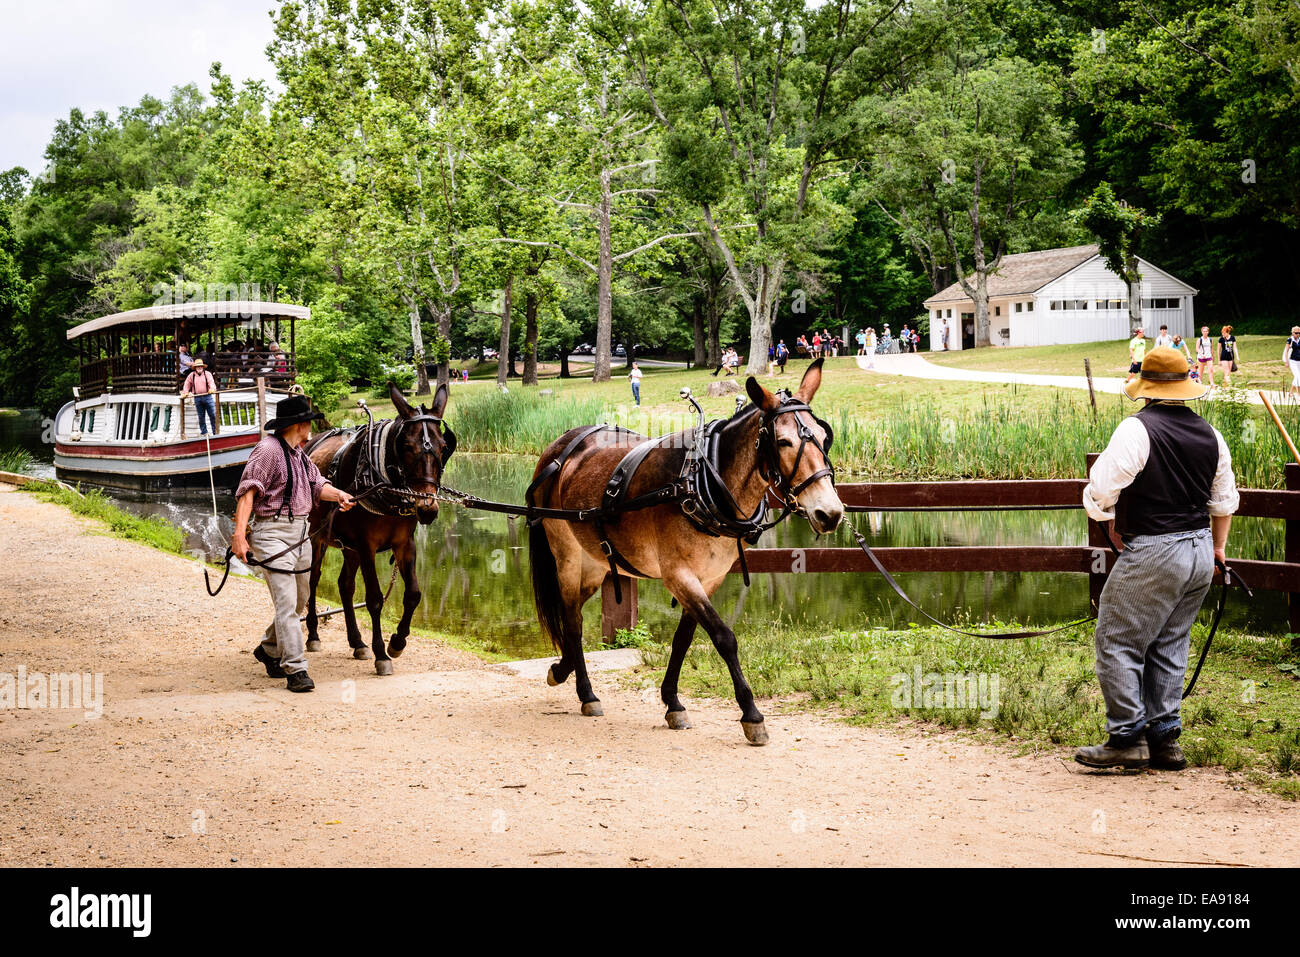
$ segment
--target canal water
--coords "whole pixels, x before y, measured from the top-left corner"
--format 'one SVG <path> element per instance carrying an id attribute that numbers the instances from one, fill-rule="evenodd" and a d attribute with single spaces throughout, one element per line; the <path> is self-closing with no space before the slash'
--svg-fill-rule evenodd
<path id="1" fill-rule="evenodd" d="M 528 564 L 526 523 L 519 518 L 443 503 L 436 523 L 418 528 L 418 571 L 425 596 L 415 618 L 416 627 L 473 634 L 479 641 L 517 657 L 541 657 L 552 651 L 540 637 L 533 607 Z M 918 618 L 876 574 L 754 575 L 748 590 L 739 575 L 731 576 L 713 599 L 722 616 L 736 627 L 761 628 L 780 620 L 820 629 L 901 627 Z M 913 573 L 896 576 L 905 591 L 943 621 L 978 623 L 996 619 L 1043 625 L 1083 616 L 1088 608 L 1088 577 L 1073 573 Z M 1015 545 L 1085 545 L 1087 520 L 1081 510 L 1031 512 L 851 513 L 848 517 L 876 546 Z M 218 558 L 223 554 L 232 528 L 233 498 L 219 495 L 214 518 L 210 498 L 142 501 L 115 499 L 128 512 L 162 517 L 187 532 L 188 547 Z M 520 503 L 536 462 L 534 457 L 466 454 L 455 455 L 444 476 L 448 485 L 494 500 Z M 1263 632 L 1286 631 L 1285 597 L 1261 590 L 1251 603 L 1234 595 L 1225 614 L 1225 625 Z M 763 535 L 758 547 L 855 546 L 847 527 L 819 540 L 803 519 L 792 518 Z M 0 416 L 0 448 L 21 444 L 41 460 L 35 471 L 52 475 L 49 446 L 40 441 L 40 419 L 26 416 Z M 660 582 L 639 582 L 639 616 L 655 634 L 668 638 L 680 616 Z M 1263 520 L 1235 522 L 1229 553 L 1277 559 L 1271 543 L 1281 535 L 1262 532 Z M 320 589 L 322 604 L 337 608 L 338 553 L 334 550 L 327 562 Z M 594 598 L 585 609 L 588 645 L 599 643 L 599 600 Z M 328 646 L 342 637 L 338 618 L 322 634 Z M 397 581 L 389 600 L 389 610 L 400 609 L 401 581 Z M 380 556 L 379 578 L 387 584 L 391 569 L 386 556 Z M 221 598 L 209 599 L 196 581 L 196 602 L 219 605 Z M 369 636 L 363 611 L 363 635 Z M 364 589 L 358 580 L 357 601 Z"/>

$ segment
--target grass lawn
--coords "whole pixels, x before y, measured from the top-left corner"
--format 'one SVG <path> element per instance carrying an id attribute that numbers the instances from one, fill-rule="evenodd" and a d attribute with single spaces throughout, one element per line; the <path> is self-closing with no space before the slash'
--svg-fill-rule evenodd
<path id="1" fill-rule="evenodd" d="M 1129 363 L 1127 341 L 1118 340 L 1090 343 L 1016 348 L 1004 347 L 948 352 L 925 353 L 926 358 L 937 364 L 972 370 L 1067 375 L 1084 375 L 1084 357 L 1090 359 L 1094 376 L 1126 377 Z M 1238 336 L 1242 369 L 1233 378 L 1233 384 L 1248 388 L 1284 389 L 1291 379 L 1280 360 L 1285 336 L 1256 336 Z M 1195 340 L 1188 343 L 1188 351 L 1195 357 Z M 1216 382 L 1221 380 L 1216 369 Z"/>
<path id="2" fill-rule="evenodd" d="M 934 628 L 823 633 L 803 627 L 778 626 L 739 633 L 741 664 L 756 696 L 776 698 L 766 710 L 813 707 L 830 711 L 853 723 L 888 726 L 908 722 L 968 732 L 979 740 L 1007 742 L 1025 751 L 1052 746 L 1076 747 L 1105 740 L 1105 713 L 1093 666 L 1092 628 L 1083 626 L 1046 637 L 1012 642 L 965 637 Z M 1295 657 L 1286 638 L 1220 630 L 1194 693 L 1184 704 L 1182 744 L 1193 766 L 1221 766 L 1289 799 L 1300 798 L 1300 688 Z M 698 636 L 681 671 L 681 687 L 684 693 L 726 699 L 734 697 L 730 675 L 709 642 Z M 671 646 L 664 636 L 652 636 L 643 628 L 619 633 L 619 643 L 639 647 L 645 664 L 625 680 L 637 687 L 658 688 Z M 928 676 L 976 675 L 985 692 L 978 701 L 904 694 L 920 672 L 923 688 Z M 1192 632 L 1193 649 L 1199 652 L 1206 626 L 1199 623 Z"/>
<path id="3" fill-rule="evenodd" d="M 880 375 L 859 369 L 853 356 L 826 360 L 822 386 L 814 403 L 819 410 L 845 410 L 853 415 L 874 418 L 893 414 L 902 405 L 928 405 L 937 414 L 957 414 L 981 409 L 989 398 L 1009 397 L 1029 408 L 1047 409 L 1061 400 L 1082 411 L 1087 404 L 1087 393 L 1040 387 L 914 379 Z M 716 381 L 707 369 L 697 368 L 689 370 L 645 367 L 642 385 L 642 409 L 652 416 L 680 416 L 690 406 L 679 397 L 680 388 L 689 386 L 710 418 L 731 414 L 735 407 L 734 396 L 707 397 L 708 384 Z M 617 366 L 609 383 L 593 383 L 589 377 L 544 380 L 538 389 L 551 389 L 556 398 L 588 400 L 595 397 L 612 410 L 621 405 L 634 410 L 627 372 Z M 329 416 L 331 422 L 357 421 L 356 398 L 365 398 L 376 418 L 390 417 L 395 413 L 390 402 L 371 399 L 367 392 L 353 394 L 341 408 Z M 495 378 L 472 379 L 469 383 L 451 383 L 450 417 L 459 397 L 468 398 L 496 388 Z M 796 389 L 808 362 L 791 361 L 784 376 L 759 376 L 759 381 L 770 390 L 782 387 Z M 1099 401 L 1110 401 L 1130 412 L 1130 403 L 1112 396 L 1100 396 Z M 512 391 L 526 389 L 514 379 L 507 386 Z M 743 373 L 736 379 L 743 389 L 745 377 Z"/>

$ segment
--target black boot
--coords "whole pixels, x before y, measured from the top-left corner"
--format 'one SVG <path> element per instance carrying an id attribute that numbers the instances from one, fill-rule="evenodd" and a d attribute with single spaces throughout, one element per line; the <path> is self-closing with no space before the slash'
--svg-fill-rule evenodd
<path id="1" fill-rule="evenodd" d="M 264 651 L 263 647 L 259 644 L 254 650 L 253 655 L 256 660 L 262 663 L 265 667 L 268 677 L 277 678 L 282 678 L 286 676 L 280 665 L 279 661 L 273 658 Z"/>
<path id="2" fill-rule="evenodd" d="M 286 687 L 289 691 L 298 693 L 314 691 L 314 683 L 305 670 L 288 674 Z"/>

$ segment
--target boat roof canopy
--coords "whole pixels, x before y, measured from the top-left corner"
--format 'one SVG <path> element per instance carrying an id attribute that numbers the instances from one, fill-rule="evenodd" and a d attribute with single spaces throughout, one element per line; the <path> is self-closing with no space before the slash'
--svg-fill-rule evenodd
<path id="1" fill-rule="evenodd" d="M 69 329 L 66 334 L 68 341 L 83 335 L 120 325 L 187 318 L 240 320 L 275 317 L 306 320 L 310 318 L 310 309 L 304 306 L 262 301 L 215 300 L 202 302 L 189 302 L 150 306 L 118 313 L 90 320 Z"/>

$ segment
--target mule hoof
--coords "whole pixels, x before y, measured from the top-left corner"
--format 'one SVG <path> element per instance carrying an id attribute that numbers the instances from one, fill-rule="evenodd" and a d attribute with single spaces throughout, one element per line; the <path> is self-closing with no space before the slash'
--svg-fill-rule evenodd
<path id="1" fill-rule="evenodd" d="M 768 734 L 763 721 L 753 722 L 748 722 L 742 721 L 741 723 L 746 738 L 751 745 L 758 746 L 765 745 L 768 741 Z"/>
<path id="2" fill-rule="evenodd" d="M 382 676 L 392 675 L 394 671 L 392 660 L 387 659 L 375 660 L 375 666 L 376 674 Z"/>
<path id="3" fill-rule="evenodd" d="M 557 686 L 563 683 L 562 680 L 556 678 L 554 672 L 554 664 L 547 668 L 546 678 L 547 684 L 552 687 Z"/>
<path id="4" fill-rule="evenodd" d="M 585 716 L 603 716 L 603 709 L 600 702 L 598 701 L 582 702 L 581 713 Z"/>
<path id="5" fill-rule="evenodd" d="M 305 649 L 308 652 L 320 652 L 322 649 L 322 642 L 318 639 L 310 639 L 306 642 Z"/>
<path id="6" fill-rule="evenodd" d="M 371 652 L 367 647 L 361 646 L 353 648 L 353 658 L 359 660 L 365 660 L 371 658 Z"/>
<path id="7" fill-rule="evenodd" d="M 692 728 L 692 725 L 685 710 L 678 711 L 668 711 L 665 716 L 668 727 L 674 730 L 684 730 Z"/>
<path id="8" fill-rule="evenodd" d="M 388 647 L 388 653 L 391 658 L 399 658 L 404 651 L 406 646 L 405 643 L 399 644 L 394 644 L 394 639 L 390 639 Z"/>

